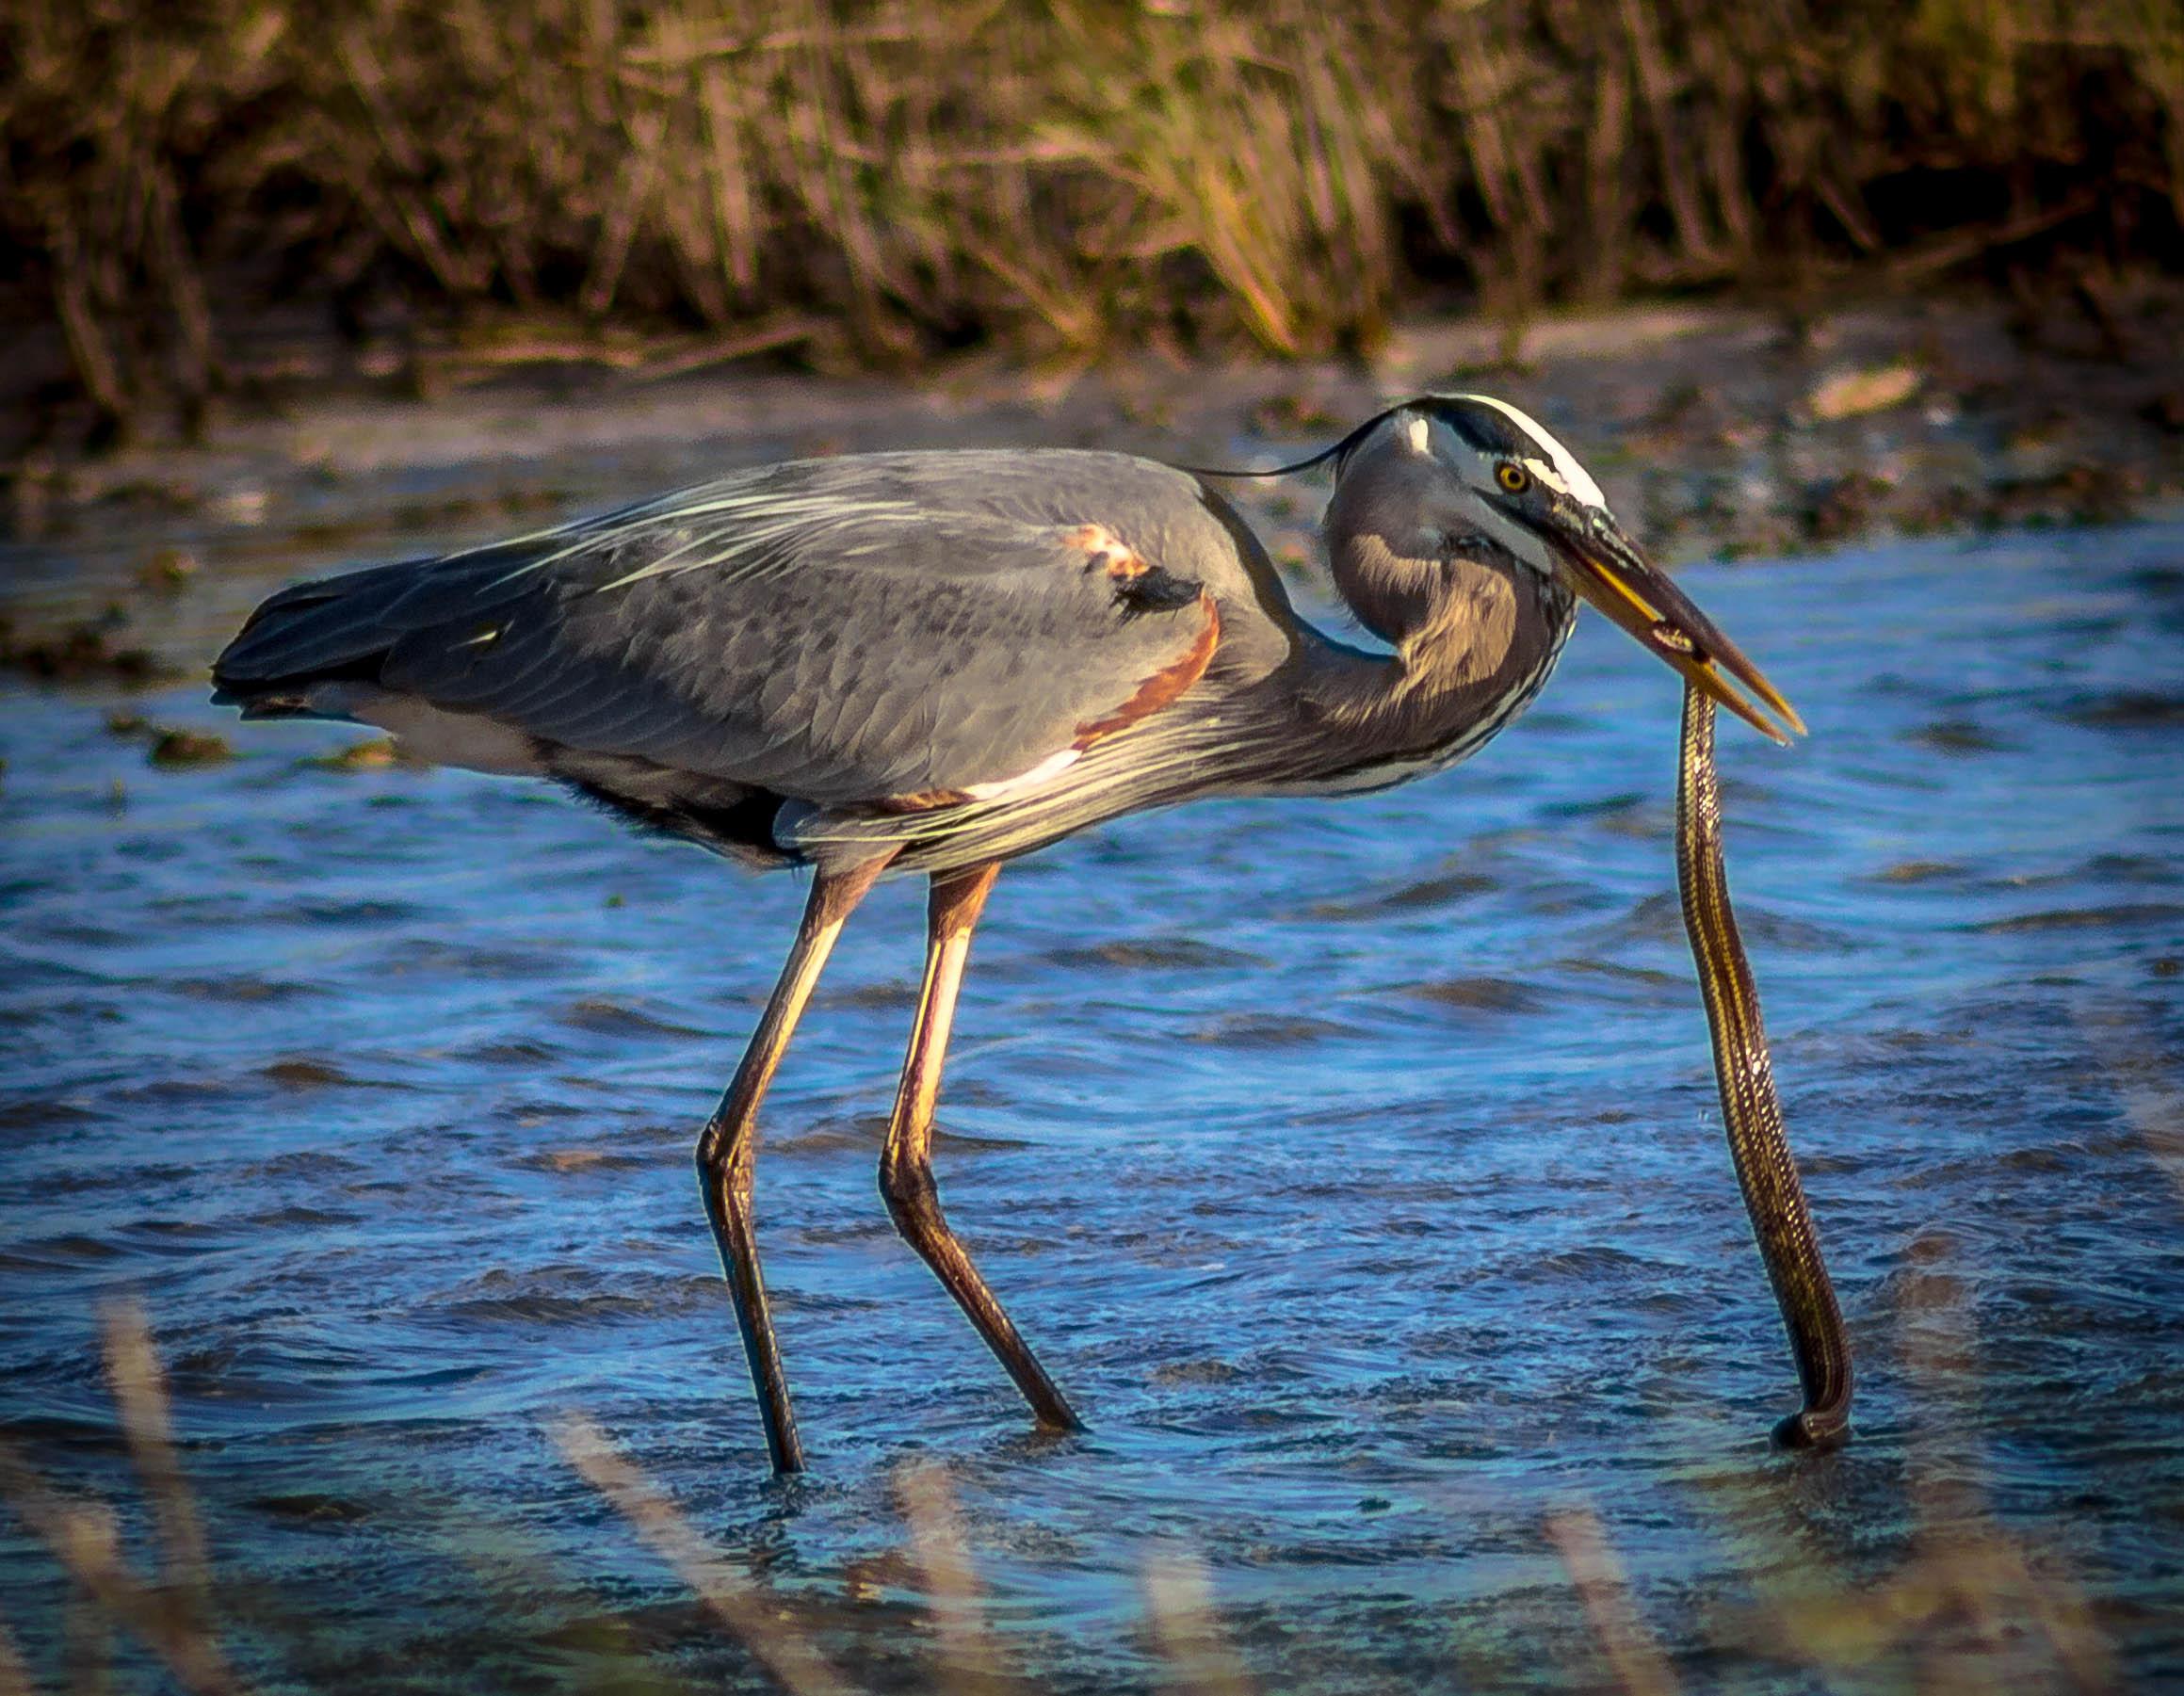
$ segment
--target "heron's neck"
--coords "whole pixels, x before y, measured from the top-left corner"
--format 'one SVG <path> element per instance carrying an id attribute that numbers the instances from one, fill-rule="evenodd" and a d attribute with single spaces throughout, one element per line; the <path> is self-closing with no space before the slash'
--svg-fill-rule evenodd
<path id="1" fill-rule="evenodd" d="M 1509 723 L 1545 684 L 1575 622 L 1575 604 L 1566 591 L 1531 573 L 1460 562 L 1448 569 L 1447 590 L 1433 598 L 1417 625 L 1400 635 L 1392 656 L 1350 653 L 1326 668 L 1312 694 L 1334 735 L 1365 758 L 1420 758 L 1443 751 L 1460 758 Z"/>

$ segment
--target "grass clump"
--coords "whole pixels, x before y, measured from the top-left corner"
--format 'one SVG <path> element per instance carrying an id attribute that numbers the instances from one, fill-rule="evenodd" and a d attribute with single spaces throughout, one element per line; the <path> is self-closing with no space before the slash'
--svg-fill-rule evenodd
<path id="1" fill-rule="evenodd" d="M 1395 305 L 1424 287 L 1466 289 L 1498 306 L 1806 276 L 1837 264 L 1958 259 L 2063 229 L 2113 258 L 2177 256 L 2184 213 L 2184 16 L 2167 0 L 1928 0 L 1819 8 L 1806 0 L 1498 0 L 1332 8 L 1297 0 L 19 0 L 0 13 L 0 113 L 14 308 L 58 323 L 80 387 L 114 421 L 158 395 L 196 407 L 221 383 L 222 351 L 260 301 L 321 298 L 354 330 L 396 301 L 431 315 L 718 333 L 731 348 L 812 340 L 823 358 L 895 362 L 987 337 L 1082 355 L 1124 338 L 1250 343 L 1284 356 L 1371 346 Z"/>
<path id="2" fill-rule="evenodd" d="M 764 1533 L 740 1552 L 720 1543 L 586 1414 L 564 1414 L 548 1430 L 559 1459 L 611 1510 L 601 1538 L 642 1544 L 688 1602 L 603 1601 L 523 1535 L 478 1525 L 456 1543 L 468 1575 L 447 1572 L 461 1621 L 452 1637 L 420 1637 L 418 1618 L 385 1617 L 369 1646 L 328 1628 L 319 1576 L 241 1572 L 219 1550 L 190 1478 L 164 1374 L 142 1312 L 121 1305 L 105 1314 L 103 1359 L 135 1501 L 114 1502 L 49 1474 L 0 1431 L 0 1528 L 18 1527 L 66 1584 L 62 1621 L 34 1618 L 28 1645 L 0 1618 L 0 1696 L 179 1688 L 195 1696 L 244 1696 L 251 1690 L 442 1689 L 450 1663 L 472 1688 L 682 1695 L 704 1688 L 765 1688 L 800 1696 L 876 1696 L 880 1689 L 1018 1696 L 1055 1688 L 1051 1642 L 1003 1630 L 947 1467 L 911 1460 L 893 1474 L 900 1547 L 849 1574 L 806 1573 L 778 1584 Z M 1692 1470 L 1721 1531 L 1747 1550 L 1739 1601 L 1656 1581 L 1642 1598 L 1613 1538 L 1590 1503 L 1574 1495 L 1545 1516 L 1536 1540 L 1556 1558 L 1556 1576 L 1498 1599 L 1512 1630 L 1478 1640 L 1451 1614 L 1446 1667 L 1466 1688 L 1594 1689 L 1672 1696 L 1687 1688 L 1776 1688 L 1787 1675 L 1836 1690 L 2107 1690 L 2121 1672 L 2108 1622 L 2059 1555 L 2003 1527 L 1982 1499 L 1981 1467 L 1933 1432 L 1918 1434 L 1905 1478 L 1916 1531 L 1902 1560 L 1880 1574 L 1838 1570 L 1809 1541 L 1787 1541 L 1783 1521 L 1807 1521 L 1830 1493 L 1731 1458 Z M 1150 1547 L 1140 1574 L 1139 1672 L 1178 1696 L 1238 1696 L 1354 1688 L 1358 1668 L 1277 1627 L 1260 1647 L 1283 1665 L 1277 1685 L 1254 1676 L 1238 1613 L 1221 1607 L 1213 1572 L 1192 1552 Z M 1901 1316 L 1906 1368 L 1939 1390 L 1975 1390 L 1972 1336 L 1938 1240 L 1921 1240 Z M 1663 1597 L 1705 1618 L 1700 1643 L 1674 1656 L 1658 1629 Z M 336 1524 L 362 1513 L 337 1497 L 257 1497 L 295 1518 Z M 1050 1575 L 1060 1589 L 1084 1581 L 1065 1561 Z"/>

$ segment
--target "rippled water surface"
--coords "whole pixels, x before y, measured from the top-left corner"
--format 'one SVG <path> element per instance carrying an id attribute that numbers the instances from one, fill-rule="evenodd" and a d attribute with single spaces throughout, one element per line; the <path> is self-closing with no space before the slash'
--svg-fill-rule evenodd
<path id="1" fill-rule="evenodd" d="M 884 1679 L 926 1631 L 896 1491 L 906 1457 L 944 1464 L 1008 1659 L 1057 1688 L 1152 1687 L 1140 1575 L 1160 1550 L 1196 1550 L 1242 1658 L 1265 1687 L 1404 1690 L 1603 1675 L 1545 1518 L 1578 1507 L 1598 1515 L 1654 1630 L 1701 1682 L 1769 1585 L 1803 1580 L 1872 1592 L 1917 1557 L 1928 1502 L 1948 1494 L 2088 1598 L 2127 1677 L 2184 1673 L 2184 525 L 1897 546 L 1770 569 L 1694 569 L 1685 581 L 1799 704 L 1816 734 L 1787 754 L 1725 723 L 1731 864 L 1798 1148 L 1860 1358 L 1856 1442 L 1832 1458 L 1768 1453 L 1795 1383 L 1728 1164 L 1671 880 L 1674 680 L 1593 620 L 1530 718 L 1452 775 L 1355 801 L 1216 803 L 1110 826 L 1011 868 L 979 937 L 943 1106 L 938 1171 L 952 1218 L 1092 1431 L 1040 1441 L 1004 1377 L 886 1221 L 873 1167 L 920 961 L 920 892 L 889 884 L 856 916 L 768 1107 L 758 1179 L 764 1252 L 814 1472 L 772 1484 L 688 1152 L 769 986 L 803 892 L 631 835 L 550 792 L 465 773 L 316 766 L 356 731 L 228 724 L 192 684 L 143 697 L 2 685 L 0 1415 L 13 1443 L 68 1487 L 133 1498 L 97 1354 L 102 1306 L 140 1298 L 172 1377 L 176 1424 L 222 1570 L 272 1616 L 261 1674 L 445 1687 L 526 1636 L 536 1654 L 494 1682 L 552 1685 L 583 1658 L 558 1626 L 600 1611 L 645 1622 L 712 1678 L 681 1584 L 558 1457 L 546 1423 L 587 1412 L 738 1562 L 822 1608 L 821 1646 Z M 41 1665 L 56 1665 L 65 1587 L 10 1521 L 0 1534 L 8 1616 Z M 118 707 L 230 735 L 231 764 L 161 771 L 105 720 Z M 203 638 L 299 562 L 274 551 L 201 590 Z M 20 583 L 68 562 L 20 554 Z"/>

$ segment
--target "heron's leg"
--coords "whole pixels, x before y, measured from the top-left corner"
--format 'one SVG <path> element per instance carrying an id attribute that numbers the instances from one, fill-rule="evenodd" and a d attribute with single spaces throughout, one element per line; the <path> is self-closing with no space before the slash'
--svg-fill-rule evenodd
<path id="1" fill-rule="evenodd" d="M 695 1154 L 700 1186 L 728 1283 L 765 1425 L 769 1456 L 776 1474 L 801 1471 L 803 1460 L 760 1269 L 752 1222 L 756 1112 L 845 921 L 887 864 L 888 855 L 843 872 L 817 872 L 794 944 L 733 1081 L 701 1135 Z"/>
<path id="2" fill-rule="evenodd" d="M 1081 1423 L 1020 1336 L 943 1217 L 930 1163 L 932 1120 L 952 1019 L 972 933 L 1000 867 L 996 863 L 932 879 L 929 910 L 929 952 L 914 1028 L 882 1158 L 879 1185 L 898 1229 L 934 1272 L 1015 1381 L 1043 1426 L 1064 1430 L 1082 1429 Z"/>

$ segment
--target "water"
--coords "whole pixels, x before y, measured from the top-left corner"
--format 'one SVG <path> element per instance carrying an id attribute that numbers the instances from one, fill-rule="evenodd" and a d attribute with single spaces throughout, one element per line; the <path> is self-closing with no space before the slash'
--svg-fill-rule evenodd
<path id="1" fill-rule="evenodd" d="M 1797 1584 L 1869 1599 L 1934 1551 L 1937 1520 L 2087 1600 L 2120 1674 L 2151 1685 L 2184 1669 L 2184 525 L 1905 545 L 1765 569 L 1692 570 L 1685 582 L 1796 702 L 1816 734 L 1787 754 L 1723 721 L 1732 873 L 1811 1197 L 1858 1351 L 1857 1441 L 1832 1458 L 1770 1455 L 1764 1432 L 1795 1400 L 1788 1358 L 1729 1170 L 1671 876 L 1674 681 L 1591 619 L 1538 709 L 1458 773 L 1362 800 L 1210 804 L 1105 828 L 1011 869 L 979 932 L 943 1106 L 937 1169 L 952 1219 L 1092 1431 L 1037 1439 L 1004 1376 L 887 1224 L 873 1167 L 919 965 L 918 891 L 886 885 L 854 920 L 768 1106 L 758 1176 L 763 1250 L 814 1473 L 773 1484 L 690 1171 L 689 1149 L 770 983 L 803 893 L 624 832 L 547 791 L 453 771 L 320 769 L 345 728 L 234 727 L 188 685 L 143 698 L 4 686 L 0 1413 L 8 1439 L 57 1479 L 139 1510 L 97 1357 L 102 1306 L 139 1299 L 171 1373 L 177 1428 L 257 1677 L 362 1686 L 577 1683 L 599 1646 L 571 1621 L 713 1681 L 750 1672 L 544 1433 L 564 1412 L 590 1414 L 734 1561 L 810 1607 L 819 1646 L 878 1684 L 914 1683 L 929 1634 L 896 1492 L 906 1459 L 937 1461 L 958 1500 L 1004 1660 L 1057 1689 L 1156 1686 L 1140 1577 L 1163 1550 L 1203 1557 L 1226 1631 L 1263 1688 L 1451 1689 L 1608 1676 L 1544 1520 L 1578 1508 L 1598 1516 L 1651 1630 L 1699 1682 L 1816 1683 L 1763 1610 Z M 65 1586 L 11 1521 L 0 1519 L 8 1617 L 42 1669 L 58 1667 Z M 233 764 L 161 772 L 103 721 L 116 705 L 233 735 Z M 172 640 L 195 653 L 299 558 L 269 544 L 178 612 Z M 56 592 L 83 559 L 21 552 L 19 592 Z"/>

